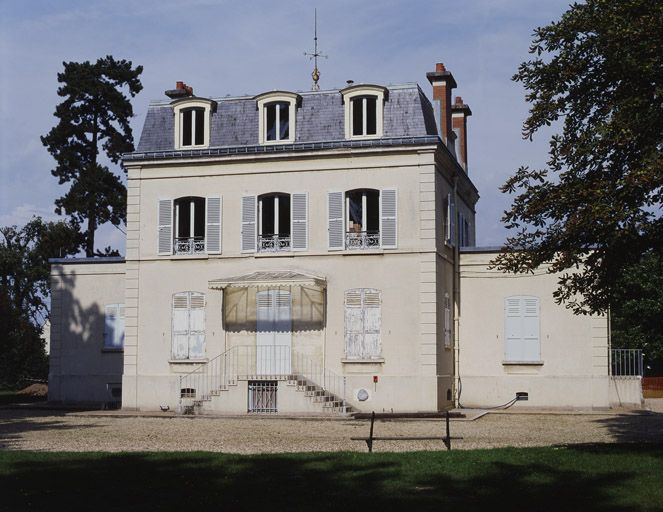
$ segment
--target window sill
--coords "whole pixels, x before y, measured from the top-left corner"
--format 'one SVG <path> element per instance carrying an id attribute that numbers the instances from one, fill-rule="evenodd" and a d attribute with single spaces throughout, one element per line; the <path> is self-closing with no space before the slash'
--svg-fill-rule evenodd
<path id="1" fill-rule="evenodd" d="M 170 255 L 170 259 L 185 260 L 192 260 L 209 259 L 209 255 L 206 253 L 202 253 L 200 254 L 174 254 Z"/>
<path id="2" fill-rule="evenodd" d="M 117 348 L 116 348 L 105 347 L 101 349 L 102 354 L 103 353 L 123 353 L 124 351 L 123 347 Z"/>
<path id="3" fill-rule="evenodd" d="M 383 364 L 386 360 L 382 357 L 378 358 L 364 359 L 358 359 L 342 358 L 341 361 L 344 364 Z"/>
<path id="4" fill-rule="evenodd" d="M 544 362 L 542 361 L 502 361 L 502 365 L 505 366 L 543 366 Z"/>
<path id="5" fill-rule="evenodd" d="M 210 360 L 208 358 L 204 358 L 202 359 L 171 359 L 169 360 L 169 364 L 179 365 L 190 364 L 195 364 L 197 365 L 206 363 Z"/>
<path id="6" fill-rule="evenodd" d="M 375 249 L 344 249 L 341 254 L 344 256 L 348 256 L 369 255 L 379 255 L 384 254 L 386 250 L 381 248 Z"/>
<path id="7" fill-rule="evenodd" d="M 293 144 L 295 142 L 294 139 L 282 139 L 277 141 L 273 140 L 262 140 L 261 145 L 269 146 L 272 145 Z"/>
<path id="8" fill-rule="evenodd" d="M 383 134 L 372 134 L 368 135 L 354 135 L 350 136 L 347 140 L 367 140 L 378 139 L 383 138 Z"/>
<path id="9" fill-rule="evenodd" d="M 291 249 L 290 251 L 282 251 L 266 252 L 268 251 L 262 252 L 256 252 L 252 254 L 257 258 L 283 257 L 292 257 L 295 255 Z M 301 250 L 296 252 L 302 252 Z"/>

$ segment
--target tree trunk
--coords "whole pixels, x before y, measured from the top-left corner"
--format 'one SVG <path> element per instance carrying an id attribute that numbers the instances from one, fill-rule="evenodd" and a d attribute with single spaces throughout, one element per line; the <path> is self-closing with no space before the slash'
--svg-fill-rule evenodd
<path id="1" fill-rule="evenodd" d="M 91 209 L 88 213 L 88 221 L 86 233 L 86 257 L 94 257 L 94 245 L 95 233 L 97 225 L 95 212 Z"/>

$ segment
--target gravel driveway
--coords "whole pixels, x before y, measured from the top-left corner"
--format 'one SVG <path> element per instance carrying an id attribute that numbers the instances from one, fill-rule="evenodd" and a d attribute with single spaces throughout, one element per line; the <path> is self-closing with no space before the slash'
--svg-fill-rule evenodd
<path id="1" fill-rule="evenodd" d="M 192 451 L 197 450 L 236 453 L 264 453 L 349 450 L 366 451 L 365 443 L 349 439 L 354 436 L 368 435 L 369 422 L 350 419 L 287 419 L 271 417 L 247 417 L 217 418 L 169 416 L 156 417 L 69 413 L 31 410 L 0 409 L 0 449 L 16 450 L 63 451 Z M 615 414 L 537 414 L 491 413 L 472 421 L 455 419 L 451 424 L 451 435 L 464 438 L 453 442 L 453 449 L 464 449 L 515 446 L 539 446 L 574 443 L 649 442 L 663 442 L 663 414 L 654 412 Z M 394 420 L 375 422 L 375 435 L 431 436 L 443 434 L 444 423 L 439 420 Z M 390 441 L 375 443 L 374 451 L 402 451 L 443 448 L 441 441 Z"/>

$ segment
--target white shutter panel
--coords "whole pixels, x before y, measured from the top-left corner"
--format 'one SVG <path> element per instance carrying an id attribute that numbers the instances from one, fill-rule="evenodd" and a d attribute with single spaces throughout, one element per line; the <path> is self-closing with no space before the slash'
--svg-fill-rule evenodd
<path id="1" fill-rule="evenodd" d="M 380 195 L 380 229 L 381 247 L 387 249 L 393 249 L 397 248 L 397 193 L 396 189 L 382 189 Z"/>
<path id="2" fill-rule="evenodd" d="M 343 250 L 345 243 L 343 215 L 344 205 L 343 192 L 328 192 L 328 244 L 329 250 Z"/>
<path id="3" fill-rule="evenodd" d="M 294 193 L 292 196 L 291 225 L 292 247 L 293 250 L 306 250 L 308 247 L 308 195 L 305 193 Z"/>
<path id="4" fill-rule="evenodd" d="M 107 305 L 106 304 L 104 312 L 105 313 L 104 320 L 104 348 L 113 348 L 115 345 L 115 332 L 116 328 L 117 308 L 117 304 Z"/>
<path id="5" fill-rule="evenodd" d="M 535 297 L 523 297 L 523 317 L 522 321 L 523 329 L 523 338 L 522 342 L 523 356 L 523 361 L 540 361 L 539 317 L 539 299 Z"/>
<path id="6" fill-rule="evenodd" d="M 158 203 L 158 255 L 171 255 L 173 246 L 173 236 L 172 231 L 173 227 L 172 212 L 172 199 L 161 199 Z"/>
<path id="7" fill-rule="evenodd" d="M 201 293 L 190 292 L 189 327 L 189 338 L 188 342 L 189 348 L 189 359 L 199 359 L 205 357 L 205 295 Z"/>
<path id="8" fill-rule="evenodd" d="M 255 252 L 257 243 L 256 222 L 257 209 L 256 196 L 242 196 L 241 237 L 241 252 Z"/>
<path id="9" fill-rule="evenodd" d="M 448 349 L 451 345 L 451 308 L 450 299 L 448 293 L 445 293 L 444 300 L 444 346 Z"/>
<path id="10" fill-rule="evenodd" d="M 115 327 L 114 346 L 117 348 L 123 348 L 124 343 L 125 331 L 125 308 L 124 304 L 118 304 L 117 307 L 118 314 L 116 318 Z"/>
<path id="11" fill-rule="evenodd" d="M 523 333 L 522 310 L 522 302 L 520 297 L 510 297 L 505 299 L 505 360 L 510 361 L 522 361 L 524 356 L 523 351 Z"/>
<path id="12" fill-rule="evenodd" d="M 186 292 L 173 295 L 173 309 L 172 313 L 173 331 L 173 359 L 187 359 L 189 356 L 188 352 L 189 338 L 189 294 Z"/>
<path id="13" fill-rule="evenodd" d="M 345 292 L 345 336 L 346 358 L 358 358 L 362 357 L 363 334 L 364 331 L 363 326 L 362 289 L 353 289 Z"/>
<path id="14" fill-rule="evenodd" d="M 207 215 L 206 252 L 212 254 L 218 254 L 222 252 L 222 197 L 207 197 Z"/>
<path id="15" fill-rule="evenodd" d="M 380 338 L 381 322 L 381 309 L 380 292 L 376 290 L 364 290 L 363 304 L 364 324 L 364 330 L 363 357 L 367 358 L 378 357 L 381 355 L 381 342 Z"/>

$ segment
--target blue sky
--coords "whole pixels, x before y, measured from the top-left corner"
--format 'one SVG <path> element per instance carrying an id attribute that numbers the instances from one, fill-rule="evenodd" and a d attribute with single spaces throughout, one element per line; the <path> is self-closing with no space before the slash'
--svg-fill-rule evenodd
<path id="1" fill-rule="evenodd" d="M 319 47 L 329 58 L 320 62 L 322 88 L 342 87 L 347 80 L 383 84 L 417 82 L 430 97 L 431 90 L 424 74 L 441 61 L 455 76 L 460 94 L 473 111 L 468 127 L 469 174 L 482 195 L 477 207 L 477 245 L 498 245 L 507 235 L 499 220 L 510 199 L 497 189 L 520 165 L 542 166 L 546 158 L 548 133 L 541 133 L 533 142 L 521 140 L 521 125 L 528 112 L 521 85 L 510 81 L 520 62 L 530 58 L 527 52 L 533 29 L 557 19 L 568 8 L 569 0 L 538 0 L 396 1 L 330 0 L 318 3 L 303 1 L 140 0 L 84 1 L 0 0 L 0 225 L 22 224 L 35 214 L 54 220 L 53 201 L 66 191 L 49 172 L 56 164 L 39 139 L 57 123 L 53 113 L 57 102 L 57 75 L 64 61 L 93 61 L 108 54 L 143 65 L 143 90 L 133 101 L 135 115 L 132 124 L 137 144 L 149 100 L 165 98 L 162 91 L 173 87 L 177 79 L 187 82 L 199 96 L 255 94 L 273 89 L 309 90 L 312 64 L 302 53 L 312 50 L 313 8 L 318 7 Z M 109 225 L 99 231 L 98 248 L 110 244 L 124 252 L 123 234 Z"/>

